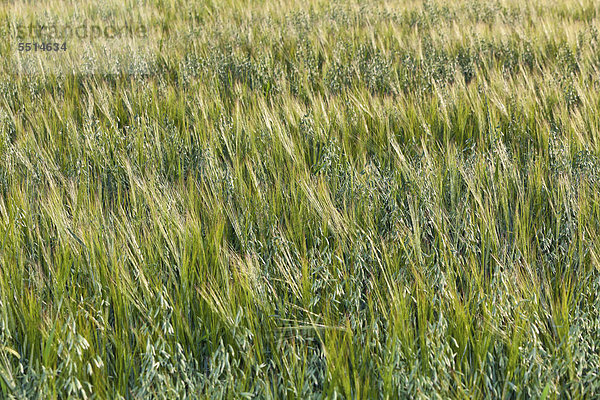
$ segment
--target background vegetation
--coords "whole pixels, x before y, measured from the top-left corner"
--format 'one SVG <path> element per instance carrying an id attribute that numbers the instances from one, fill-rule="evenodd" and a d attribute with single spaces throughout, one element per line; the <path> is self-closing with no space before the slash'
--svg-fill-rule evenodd
<path id="1" fill-rule="evenodd" d="M 600 394 L 600 46 L 598 30 L 600 3 L 585 0 L 491 1 L 222 1 L 147 0 L 103 3 L 49 0 L 41 2 L 11 2 L 0 7 L 0 336 L 0 397 L 13 399 L 82 398 L 322 398 L 371 399 L 598 398 Z M 74 72 L 42 71 L 17 74 L 15 23 L 85 20 L 142 21 L 151 28 L 148 38 L 130 38 L 141 52 L 123 50 L 117 70 L 87 71 L 82 64 L 55 53 L 51 61 Z"/>

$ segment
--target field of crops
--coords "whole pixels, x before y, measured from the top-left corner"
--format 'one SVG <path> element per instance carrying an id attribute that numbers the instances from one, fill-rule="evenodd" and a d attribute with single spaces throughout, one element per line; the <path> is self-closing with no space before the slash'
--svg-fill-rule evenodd
<path id="1" fill-rule="evenodd" d="M 313 0 L 238 1 L 130 0 L 122 1 L 20 0 L 0 4 L 0 399 L 254 399 L 600 399 L 600 3 L 590 0 L 483 1 Z M 85 23 L 144 28 L 115 38 L 91 29 L 87 37 L 50 37 L 50 27 Z M 55 42 L 69 49 L 25 50 L 22 43 Z"/>

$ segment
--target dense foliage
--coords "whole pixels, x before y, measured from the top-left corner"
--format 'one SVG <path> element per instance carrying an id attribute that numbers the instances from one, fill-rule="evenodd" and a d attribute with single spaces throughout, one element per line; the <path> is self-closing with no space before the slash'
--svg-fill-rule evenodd
<path id="1" fill-rule="evenodd" d="M 14 1 L 0 6 L 0 330 L 0 397 L 14 399 L 121 398 L 324 398 L 371 399 L 600 398 L 600 78 L 599 3 L 590 0 L 488 1 L 226 1 L 138 0 L 106 2 L 47 0 L 39 2 Z M 51 69 L 25 73 L 15 68 L 14 24 L 60 20 L 104 19 L 145 21 L 151 28 L 147 38 L 131 38 L 143 51 L 122 51 L 118 68 L 95 70 L 93 53 L 87 66 L 56 54 L 46 55 L 74 72 Z"/>

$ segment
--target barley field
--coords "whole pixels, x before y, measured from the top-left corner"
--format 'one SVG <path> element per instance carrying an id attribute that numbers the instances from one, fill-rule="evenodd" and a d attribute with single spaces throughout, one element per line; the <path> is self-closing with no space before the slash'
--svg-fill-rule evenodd
<path id="1" fill-rule="evenodd" d="M 123 1 L 19 0 L 0 4 L 0 399 L 600 399 L 600 3 L 589 0 L 483 0 L 479 1 L 321 0 L 127 0 Z M 55 28 L 85 23 L 96 27 L 81 35 Z M 58 44 L 50 51 L 19 49 L 47 42 Z"/>

